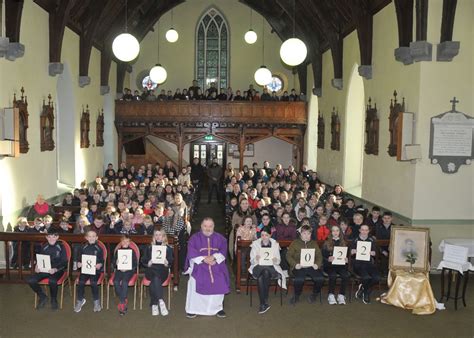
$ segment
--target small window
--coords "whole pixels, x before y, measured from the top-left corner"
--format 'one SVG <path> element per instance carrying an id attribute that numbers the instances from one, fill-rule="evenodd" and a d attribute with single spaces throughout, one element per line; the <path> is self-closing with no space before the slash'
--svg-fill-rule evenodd
<path id="1" fill-rule="evenodd" d="M 268 89 L 272 92 L 274 91 L 278 93 L 282 91 L 283 87 L 283 81 L 280 76 L 274 75 L 272 77 L 272 81 L 267 85 Z"/>

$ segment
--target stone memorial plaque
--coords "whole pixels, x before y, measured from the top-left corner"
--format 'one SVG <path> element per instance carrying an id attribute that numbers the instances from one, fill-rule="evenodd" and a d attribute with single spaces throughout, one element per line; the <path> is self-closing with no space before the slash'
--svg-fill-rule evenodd
<path id="1" fill-rule="evenodd" d="M 430 151 L 429 155 L 432 164 L 439 164 L 443 172 L 451 174 L 456 173 L 462 164 L 470 165 L 474 155 L 474 140 L 473 136 L 474 130 L 474 118 L 461 112 L 456 111 L 456 103 L 458 102 L 455 97 L 452 101 L 452 110 L 431 118 L 430 147 Z"/>

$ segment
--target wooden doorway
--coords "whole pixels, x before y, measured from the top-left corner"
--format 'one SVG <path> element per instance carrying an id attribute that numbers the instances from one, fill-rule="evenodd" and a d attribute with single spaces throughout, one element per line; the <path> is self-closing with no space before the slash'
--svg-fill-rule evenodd
<path id="1" fill-rule="evenodd" d="M 207 136 L 191 143 L 190 148 L 190 154 L 189 163 L 191 163 L 195 157 L 199 158 L 201 165 L 208 167 L 207 166 L 211 163 L 213 159 L 217 159 L 217 163 L 225 170 L 227 158 L 227 143 L 212 136 Z"/>

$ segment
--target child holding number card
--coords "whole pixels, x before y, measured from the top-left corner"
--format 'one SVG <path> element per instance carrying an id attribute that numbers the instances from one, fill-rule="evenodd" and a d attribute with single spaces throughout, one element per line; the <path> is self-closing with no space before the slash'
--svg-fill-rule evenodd
<path id="1" fill-rule="evenodd" d="M 85 236 L 87 243 L 83 245 L 80 249 L 77 264 L 78 268 L 82 268 L 82 256 L 85 255 L 95 256 L 96 257 L 94 269 L 95 269 L 95 275 L 87 274 L 80 272 L 77 290 L 77 300 L 74 309 L 76 313 L 81 311 L 82 307 L 86 302 L 84 295 L 85 283 L 90 280 L 93 298 L 93 312 L 99 312 L 102 310 L 99 298 L 99 288 L 97 284 L 99 278 L 104 269 L 103 270 L 104 262 L 104 256 L 102 248 L 97 244 L 98 236 L 94 230 L 89 230 Z"/>
<path id="2" fill-rule="evenodd" d="M 312 229 L 311 226 L 303 225 L 300 230 L 300 237 L 292 242 L 289 247 L 286 257 L 288 263 L 290 267 L 290 270 L 294 277 L 294 295 L 290 300 L 290 304 L 294 305 L 298 302 L 303 289 L 303 287 L 306 276 L 310 276 L 313 281 L 313 291 L 308 300 L 309 303 L 313 303 L 316 299 L 321 290 L 324 280 L 323 274 L 320 269 L 322 266 L 322 255 L 317 242 L 311 240 Z M 301 255 L 302 249 L 314 249 L 314 255 L 309 263 L 311 265 L 302 267 Z"/>
<path id="3" fill-rule="evenodd" d="M 167 233 L 163 230 L 155 230 L 151 244 L 146 247 L 144 254 L 141 260 L 142 264 L 146 267 L 145 276 L 150 282 L 149 288 L 150 296 L 150 302 L 152 310 L 152 316 L 158 316 L 160 312 L 164 316 L 168 315 L 168 311 L 165 303 L 163 299 L 163 290 L 162 283 L 168 278 L 169 270 L 173 263 L 173 249 L 168 244 Z M 153 245 L 166 246 L 166 256 L 163 264 L 157 264 L 152 261 L 152 253 Z"/>
<path id="4" fill-rule="evenodd" d="M 378 269 L 375 263 L 376 248 L 374 239 L 369 236 L 370 229 L 368 225 L 364 224 L 360 226 L 358 237 L 352 242 L 351 249 L 351 254 L 354 258 L 353 268 L 355 273 L 361 277 L 362 281 L 355 295 L 357 299 L 362 298 L 364 304 L 370 304 L 370 296 L 371 288 L 379 282 L 380 278 Z M 370 259 L 369 261 L 357 260 L 357 244 L 359 241 L 370 243 L 370 248 L 368 252 Z"/>
<path id="5" fill-rule="evenodd" d="M 118 310 L 120 315 L 125 315 L 127 311 L 128 297 L 127 299 L 128 291 L 128 285 L 130 280 L 133 276 L 136 271 L 137 263 L 137 257 L 134 250 L 130 246 L 130 236 L 127 234 L 123 234 L 121 237 L 120 245 L 119 249 L 115 251 L 113 263 L 114 267 L 115 267 L 114 286 L 116 294 L 119 299 Z M 131 270 L 119 270 L 118 265 L 119 253 L 123 250 L 127 250 L 131 251 L 132 262 L 131 266 Z"/>
<path id="6" fill-rule="evenodd" d="M 260 231 L 260 238 L 254 241 L 251 246 L 250 257 L 250 263 L 251 265 L 248 271 L 252 274 L 257 281 L 258 291 L 260 301 L 259 314 L 262 314 L 266 312 L 270 309 L 270 305 L 268 303 L 268 298 L 271 279 L 281 278 L 282 282 L 281 287 L 286 289 L 286 279 L 280 266 L 280 247 L 278 242 L 271 238 L 271 228 L 265 225 Z M 266 258 L 262 256 L 263 249 L 270 249 L 268 253 L 270 261 L 267 265 L 264 260 Z"/>
<path id="7" fill-rule="evenodd" d="M 334 253 L 334 247 L 347 247 L 346 241 L 344 240 L 341 229 L 336 225 L 331 226 L 331 233 L 323 245 L 322 252 L 324 263 L 324 269 L 328 275 L 329 279 L 328 302 L 330 305 L 339 304 L 344 305 L 346 304 L 345 297 L 345 290 L 350 277 L 347 267 L 348 258 L 347 257 L 347 250 L 344 259 L 344 264 L 340 265 L 334 263 L 335 258 Z M 341 278 L 341 285 L 336 301 L 335 293 L 336 279 L 338 274 Z"/>
<path id="8" fill-rule="evenodd" d="M 51 229 L 49 233 L 46 235 L 47 243 L 42 245 L 38 253 L 40 254 L 49 256 L 51 265 L 50 270 L 46 272 L 40 272 L 40 269 L 36 263 L 35 268 L 35 273 L 29 277 L 28 276 L 27 282 L 33 291 L 38 294 L 39 300 L 37 305 L 37 309 L 42 309 L 46 305 L 48 298 L 39 284 L 41 280 L 48 278 L 51 300 L 51 310 L 57 310 L 58 308 L 57 298 L 58 288 L 57 282 L 61 277 L 68 264 L 68 260 L 65 248 L 63 246 L 58 240 L 59 236 L 55 230 Z"/>

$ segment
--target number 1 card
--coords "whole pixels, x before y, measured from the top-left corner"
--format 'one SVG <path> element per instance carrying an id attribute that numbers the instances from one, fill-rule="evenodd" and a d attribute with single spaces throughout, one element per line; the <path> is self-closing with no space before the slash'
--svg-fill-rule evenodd
<path id="1" fill-rule="evenodd" d="M 151 261 L 152 259 L 152 264 L 163 264 L 165 263 L 166 253 L 166 246 L 162 245 L 152 245 L 152 256 Z"/>
<path id="2" fill-rule="evenodd" d="M 273 258 L 272 249 L 270 248 L 260 248 L 260 256 L 259 265 L 264 266 L 272 266 L 273 264 Z"/>
<path id="3" fill-rule="evenodd" d="M 347 247 L 335 246 L 333 250 L 333 255 L 334 259 L 332 262 L 333 265 L 345 265 L 346 263 L 347 251 Z"/>
<path id="4" fill-rule="evenodd" d="M 132 270 L 132 251 L 130 250 L 119 249 L 118 251 L 117 260 L 117 266 L 118 270 L 127 271 Z"/>
<path id="5" fill-rule="evenodd" d="M 313 248 L 305 248 L 301 250 L 300 265 L 303 267 L 311 267 L 314 265 L 315 253 L 315 249 Z"/>
<path id="6" fill-rule="evenodd" d="M 81 273 L 83 274 L 92 275 L 96 275 L 96 256 L 94 255 L 87 255 L 83 254 L 82 256 L 81 263 Z"/>
<path id="7" fill-rule="evenodd" d="M 357 243 L 356 256 L 356 260 L 365 261 L 370 261 L 371 242 L 367 241 L 358 241 Z"/>
<path id="8" fill-rule="evenodd" d="M 48 273 L 51 268 L 51 259 L 49 255 L 37 254 L 36 255 L 37 265 L 39 272 L 46 273 Z"/>

